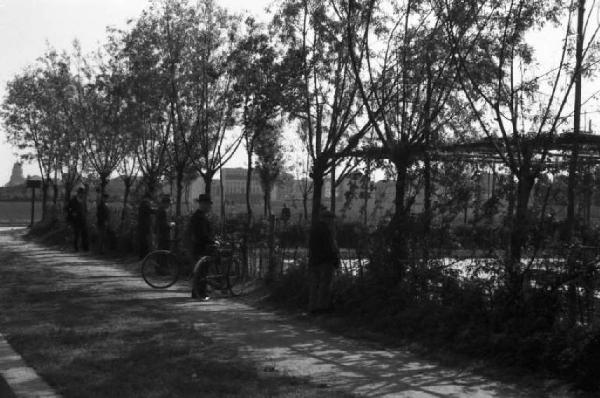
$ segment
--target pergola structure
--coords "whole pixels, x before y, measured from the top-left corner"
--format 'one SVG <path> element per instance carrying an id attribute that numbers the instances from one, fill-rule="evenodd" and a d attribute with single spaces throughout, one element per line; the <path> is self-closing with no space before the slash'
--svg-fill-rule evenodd
<path id="1" fill-rule="evenodd" d="M 600 135 L 595 135 L 588 132 L 576 134 L 570 132 L 558 135 L 552 134 L 544 134 L 533 136 L 525 136 L 514 142 L 511 151 L 516 154 L 519 148 L 522 150 L 526 149 L 536 152 L 536 157 L 540 157 L 545 152 L 547 158 L 553 159 L 552 163 L 556 164 L 568 161 L 575 145 L 578 145 L 578 161 L 590 164 L 600 164 Z M 502 138 L 487 137 L 477 141 L 457 143 L 442 145 L 434 149 L 427 149 L 423 146 L 414 146 L 420 149 L 414 156 L 418 159 L 422 159 L 425 153 L 429 154 L 431 161 L 450 161 L 459 160 L 477 163 L 504 163 L 498 151 L 507 152 L 506 143 Z M 372 159 L 388 159 L 392 156 L 384 147 L 371 147 L 356 151 L 353 151 L 350 155 L 366 157 Z"/>
<path id="2" fill-rule="evenodd" d="M 575 146 L 578 145 L 578 162 L 584 164 L 600 164 L 600 136 L 589 133 L 583 133 L 575 134 L 570 132 L 558 135 L 550 134 L 544 134 L 533 137 L 523 137 L 514 143 L 511 151 L 516 154 L 519 149 L 532 151 L 538 159 L 545 153 L 549 163 L 559 165 L 568 162 Z M 497 163 L 504 163 L 498 151 L 508 152 L 504 139 L 487 137 L 478 141 L 446 145 L 431 151 L 433 159 L 441 161 L 459 160 L 472 162 Z"/>

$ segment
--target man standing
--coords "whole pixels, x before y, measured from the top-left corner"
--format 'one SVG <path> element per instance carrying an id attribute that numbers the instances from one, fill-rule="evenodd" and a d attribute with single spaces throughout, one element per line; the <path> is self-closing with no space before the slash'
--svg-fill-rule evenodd
<path id="1" fill-rule="evenodd" d="M 152 205 L 152 195 L 148 192 L 146 192 L 139 206 L 138 213 L 138 236 L 139 258 L 142 259 L 150 252 L 152 236 L 152 216 L 155 211 Z"/>
<path id="2" fill-rule="evenodd" d="M 86 221 L 86 215 L 85 190 L 83 187 L 79 187 L 75 196 L 71 198 L 67 206 L 67 218 L 73 227 L 74 233 L 74 250 L 79 251 L 79 240 L 81 240 L 82 249 L 88 252 L 88 239 Z"/>
<path id="3" fill-rule="evenodd" d="M 310 249 L 311 247 L 311 260 L 309 266 L 310 279 L 309 280 L 309 311 L 314 314 L 328 312 L 332 310 L 332 288 L 333 276 L 335 269 L 339 267 L 340 262 L 339 251 L 335 236 L 335 215 L 327 209 L 321 209 L 319 213 L 319 220 L 311 236 Z"/>
<path id="4" fill-rule="evenodd" d="M 155 230 L 157 238 L 157 245 L 159 250 L 170 250 L 170 236 L 169 213 L 169 209 L 171 201 L 169 194 L 163 194 L 158 208 L 156 212 L 156 226 Z"/>
<path id="5" fill-rule="evenodd" d="M 211 208 L 212 202 L 210 198 L 207 194 L 200 194 L 198 198 L 198 208 L 191 217 L 189 230 L 191 235 L 192 251 L 195 261 L 206 255 L 211 255 L 212 247 L 214 243 L 210 222 L 208 218 Z M 192 298 L 196 298 L 204 300 L 208 299 L 207 294 L 206 276 L 207 272 L 207 264 L 203 263 L 198 269 L 194 268 L 194 274 L 192 280 Z"/>
<path id="6" fill-rule="evenodd" d="M 96 211 L 99 240 L 99 249 L 100 254 L 104 253 L 104 250 L 106 243 L 108 231 L 110 215 L 108 206 L 107 205 L 108 193 L 103 193 L 105 194 L 101 194 L 97 206 L 97 213 Z"/>

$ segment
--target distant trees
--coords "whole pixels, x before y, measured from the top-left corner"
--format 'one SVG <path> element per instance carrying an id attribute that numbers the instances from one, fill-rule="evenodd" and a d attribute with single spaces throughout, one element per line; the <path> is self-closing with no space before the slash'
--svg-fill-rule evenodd
<path id="1" fill-rule="evenodd" d="M 264 202 L 264 215 L 269 217 L 272 213 L 271 204 L 271 194 L 275 183 L 278 179 L 284 168 L 284 162 L 282 140 L 282 131 L 281 124 L 276 122 L 270 122 L 263 127 L 263 132 L 257 137 L 255 145 L 255 151 L 257 156 L 256 167 L 263 194 Z"/>

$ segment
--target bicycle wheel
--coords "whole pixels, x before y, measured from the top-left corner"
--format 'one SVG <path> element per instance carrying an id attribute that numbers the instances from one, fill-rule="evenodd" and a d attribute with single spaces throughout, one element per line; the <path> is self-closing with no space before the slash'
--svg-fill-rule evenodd
<path id="1" fill-rule="evenodd" d="M 142 276 L 145 282 L 150 286 L 154 288 L 161 289 L 167 288 L 173 285 L 178 280 L 179 274 L 179 266 L 176 258 L 169 250 L 157 250 L 150 253 L 143 259 L 141 267 Z"/>

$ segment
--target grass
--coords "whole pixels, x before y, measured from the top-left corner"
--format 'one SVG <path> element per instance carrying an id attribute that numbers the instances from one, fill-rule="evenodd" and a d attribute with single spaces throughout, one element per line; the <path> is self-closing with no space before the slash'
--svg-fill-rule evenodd
<path id="1" fill-rule="evenodd" d="M 1 252 L 0 260 L 0 329 L 10 343 L 40 375 L 64 397 L 310 397 L 350 397 L 351 395 L 322 388 L 305 380 L 274 373 L 263 372 L 241 357 L 236 348 L 203 335 L 193 324 L 193 320 L 186 320 L 150 300 L 131 300 L 119 295 L 117 291 L 106 294 L 83 285 L 69 282 L 68 276 L 50 268 L 41 269 L 39 264 L 16 253 Z"/>

